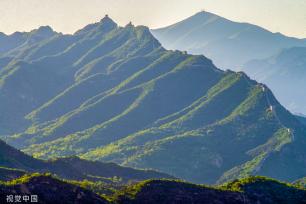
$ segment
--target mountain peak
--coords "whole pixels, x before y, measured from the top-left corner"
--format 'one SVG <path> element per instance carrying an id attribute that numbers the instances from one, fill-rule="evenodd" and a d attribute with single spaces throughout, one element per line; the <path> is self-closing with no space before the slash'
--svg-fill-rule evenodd
<path id="1" fill-rule="evenodd" d="M 100 21 L 96 23 L 90 24 L 79 30 L 74 34 L 84 34 L 92 31 L 101 30 L 111 30 L 117 27 L 118 25 L 110 18 L 108 14 L 106 14 Z"/>
<path id="2" fill-rule="evenodd" d="M 47 25 L 48 26 L 40 26 L 38 29 L 38 31 L 45 32 L 54 32 L 54 31 L 51 27 Z"/>
<path id="3" fill-rule="evenodd" d="M 51 34 L 52 32 L 52 34 L 56 32 L 49 26 L 42 26 L 38 28 L 37 31 L 38 33 L 43 34 Z"/>
<path id="4" fill-rule="evenodd" d="M 49 26 L 40 26 L 39 28 L 32 31 L 31 32 L 33 35 L 42 37 L 46 38 L 44 37 L 50 37 L 54 35 L 55 34 L 57 33 Z"/>
<path id="5" fill-rule="evenodd" d="M 100 25 L 102 22 L 102 24 L 106 24 L 106 23 L 110 24 L 114 24 L 117 25 L 109 16 L 107 13 L 100 21 Z"/>
<path id="6" fill-rule="evenodd" d="M 100 21 L 98 24 L 98 29 L 101 30 L 101 29 L 104 30 L 111 30 L 117 27 L 118 26 L 116 22 L 115 22 L 110 18 L 108 14 L 106 14 Z"/>
<path id="7" fill-rule="evenodd" d="M 199 12 L 190 17 L 191 18 L 199 18 L 203 19 L 203 18 L 207 19 L 208 18 L 213 18 L 211 17 L 216 18 L 223 18 L 213 13 L 203 10 Z"/>
<path id="8" fill-rule="evenodd" d="M 134 27 L 133 23 L 131 21 L 124 27 Z"/>

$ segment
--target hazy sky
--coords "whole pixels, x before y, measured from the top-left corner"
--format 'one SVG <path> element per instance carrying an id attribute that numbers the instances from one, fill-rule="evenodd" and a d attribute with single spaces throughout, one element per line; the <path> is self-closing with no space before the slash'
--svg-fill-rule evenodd
<path id="1" fill-rule="evenodd" d="M 125 25 L 130 21 L 137 25 L 142 24 L 154 28 L 168 25 L 183 19 L 203 9 L 236 21 L 248 22 L 262 26 L 274 32 L 281 32 L 288 35 L 297 37 L 306 38 L 306 0 L 0 0 L 0 32 L 11 33 L 15 31 L 27 31 L 42 25 L 50 25 L 57 31 L 67 33 L 71 33 L 89 23 L 99 21 L 105 14 L 109 14 L 115 21 L 121 25 Z"/>

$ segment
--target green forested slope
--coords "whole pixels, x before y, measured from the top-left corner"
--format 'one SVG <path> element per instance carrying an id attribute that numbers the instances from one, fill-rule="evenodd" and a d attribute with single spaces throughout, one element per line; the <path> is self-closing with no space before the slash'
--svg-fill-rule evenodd
<path id="1" fill-rule="evenodd" d="M 306 192 L 304 188 L 280 182 L 270 179 L 262 177 L 253 177 L 239 180 L 219 186 L 212 187 L 212 186 L 197 185 L 175 180 L 150 180 L 128 185 L 118 189 L 113 188 L 104 184 L 94 183 L 86 181 L 80 182 L 64 180 L 64 181 L 47 174 L 33 174 L 5 182 L 0 182 L 0 190 L 1 202 L 6 202 L 6 195 L 38 195 L 38 203 L 81 203 L 136 204 L 143 203 L 152 204 L 159 203 L 163 204 L 174 203 L 189 203 L 200 204 L 204 203 L 211 204 L 218 203 L 239 204 L 252 203 L 272 204 L 276 203 L 285 204 L 289 203 L 296 204 L 306 203 Z"/>
<path id="2" fill-rule="evenodd" d="M 153 169 L 162 171 L 180 178 L 199 183 L 215 183 L 252 175 L 265 175 L 283 180 L 293 181 L 306 175 L 305 160 L 300 156 L 305 154 L 305 128 L 293 115 L 281 106 L 267 87 L 250 79 L 243 73 L 218 70 L 210 60 L 201 55 L 189 55 L 185 52 L 164 50 L 146 27 L 129 24 L 124 27 L 117 26 L 107 15 L 101 22 L 87 26 L 73 35 L 61 35 L 33 45 L 27 49 L 21 49 L 10 57 L 11 61 L 0 60 L 4 67 L 0 71 L 0 121 L 2 138 L 12 145 L 36 157 L 43 158 L 77 155 L 85 159 L 116 162 L 127 166 Z"/>
<path id="3" fill-rule="evenodd" d="M 210 204 L 217 203 L 239 204 L 246 203 L 264 203 L 268 204 L 279 203 L 290 203 L 295 204 L 304 203 L 306 198 L 306 190 L 274 180 L 261 177 L 252 177 L 249 178 L 238 180 L 216 187 L 211 187 L 200 185 L 196 185 L 177 181 L 163 180 L 155 180 L 145 181 L 128 187 L 122 191 L 115 193 L 115 201 L 119 203 L 133 204 L 134 203 L 140 203 L 144 202 L 149 204 L 158 203 L 193 203 L 197 204 L 206 203 Z"/>
<path id="4" fill-rule="evenodd" d="M 154 178 L 174 178 L 174 177 L 166 174 L 150 170 L 143 170 L 123 167 L 113 163 L 105 163 L 94 161 L 83 160 L 77 157 L 70 157 L 48 160 L 44 160 L 36 159 L 19 151 L 0 141 L 0 180 L 10 180 L 21 176 L 27 173 L 39 172 L 42 173 L 51 173 L 63 179 L 67 179 L 81 181 L 86 179 L 93 182 L 100 181 L 108 183 L 116 182 L 125 184 L 129 182 L 141 181 Z"/>

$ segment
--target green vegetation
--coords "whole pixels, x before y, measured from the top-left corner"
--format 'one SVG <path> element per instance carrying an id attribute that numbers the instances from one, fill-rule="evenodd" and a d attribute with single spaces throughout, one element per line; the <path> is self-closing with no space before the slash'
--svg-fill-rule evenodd
<path id="1" fill-rule="evenodd" d="M 306 188 L 306 178 L 301 178 L 303 179 L 300 179 L 294 182 L 295 184 L 301 187 Z"/>
<path id="2" fill-rule="evenodd" d="M 306 190 L 289 184 L 279 182 L 275 180 L 262 177 L 252 177 L 238 180 L 234 182 L 215 187 L 209 187 L 202 185 L 196 185 L 178 181 L 164 180 L 152 180 L 139 183 L 128 187 L 121 191 L 119 191 L 114 195 L 115 201 L 130 201 L 127 203 L 137 203 L 142 199 L 147 201 L 150 203 L 158 202 L 162 203 L 166 203 L 174 199 L 179 199 L 180 202 L 205 203 L 212 203 L 216 202 L 223 203 L 228 203 L 232 202 L 237 203 L 301 203 L 305 201 Z"/>
<path id="3" fill-rule="evenodd" d="M 51 174 L 49 173 L 42 174 L 38 173 L 35 173 L 31 174 L 27 174 L 22 176 L 22 177 L 8 181 L 2 182 L 4 181 L 0 181 L 0 185 L 13 186 L 19 184 L 24 184 L 30 182 L 33 178 L 42 177 L 51 177 Z"/>
<path id="4" fill-rule="evenodd" d="M 305 154 L 305 127 L 294 116 L 281 106 L 267 87 L 252 80 L 242 72 L 223 71 L 216 68 L 210 59 L 199 55 L 190 55 L 185 52 L 165 50 L 146 27 L 129 25 L 120 27 L 106 16 L 101 22 L 87 26 L 73 35 L 53 35 L 49 38 L 25 45 L 0 57 L 0 62 L 3 66 L 0 71 L 0 136 L 9 144 L 36 158 L 46 159 L 76 155 L 85 159 L 111 162 L 142 169 L 153 169 L 191 182 L 212 184 L 253 175 L 264 175 L 287 181 L 294 181 L 306 173 L 305 163 L 298 157 Z M 34 171 L 43 169 L 68 178 L 70 169 L 72 180 L 86 179 L 90 182 L 97 180 L 104 182 L 114 176 L 118 176 L 124 182 L 130 178 L 125 175 L 104 175 L 93 171 L 92 167 L 84 169 L 75 166 L 68 168 L 73 163 L 67 160 L 54 162 L 55 167 L 51 168 L 48 162 L 33 159 L 8 148 L 0 156 L 0 166 Z M 141 173 L 141 178 L 135 179 L 154 178 Z"/>
<path id="5" fill-rule="evenodd" d="M 278 181 L 277 180 L 261 176 L 255 176 L 251 177 L 248 177 L 240 179 L 237 179 L 233 181 L 220 185 L 220 188 L 226 190 L 237 191 L 242 192 L 244 191 L 246 186 L 255 184 L 256 183 L 261 183 L 261 184 L 269 182 L 282 185 L 285 187 L 295 188 L 299 188 L 295 185 L 286 183 Z"/>
<path id="6" fill-rule="evenodd" d="M 280 151 L 283 146 L 292 142 L 292 136 L 288 131 L 287 129 L 283 128 L 281 128 L 274 134 L 272 138 L 268 140 L 268 142 L 264 144 L 257 147 L 249 152 L 249 154 L 254 156 L 255 157 L 251 160 L 245 163 L 226 172 L 223 175 L 218 182 L 221 183 L 228 180 L 232 180 L 234 178 L 243 178 L 248 177 L 252 175 L 257 175 L 260 171 L 265 161 L 269 156 L 271 153 Z"/>
<path id="7" fill-rule="evenodd" d="M 108 184 L 100 181 L 96 182 L 86 180 L 80 181 L 67 180 L 66 182 L 67 182 L 74 185 L 82 187 L 82 188 L 87 189 L 96 193 L 106 198 L 111 195 L 115 193 L 116 191 L 115 187 L 118 188 L 120 188 L 117 186 Z"/>
<path id="8" fill-rule="evenodd" d="M 117 204 L 146 202 L 147 203 L 168 203 L 172 201 L 187 203 L 211 203 L 215 202 L 222 203 L 228 203 L 233 202 L 237 204 L 248 203 L 291 203 L 295 204 L 306 202 L 306 189 L 298 186 L 281 182 L 264 177 L 251 177 L 237 180 L 218 186 L 213 186 L 197 185 L 177 180 L 161 179 L 152 179 L 143 181 L 136 183 L 118 186 L 101 182 L 94 182 L 86 180 L 81 181 L 67 180 L 62 180 L 48 174 L 36 174 L 26 175 L 20 178 L 10 181 L 0 183 L 2 191 L 9 193 L 15 191 L 19 192 L 18 187 L 31 189 L 31 191 L 36 192 L 41 199 L 49 199 L 47 195 L 54 193 L 51 189 L 55 189 L 56 193 L 50 197 L 53 201 L 69 195 L 70 199 L 64 202 L 72 202 L 71 199 L 84 199 L 92 202 L 101 199 L 99 203 L 115 203 Z M 83 196 L 79 197 L 81 191 Z M 39 185 L 39 191 L 36 189 Z M 90 193 L 92 191 L 98 194 Z"/>

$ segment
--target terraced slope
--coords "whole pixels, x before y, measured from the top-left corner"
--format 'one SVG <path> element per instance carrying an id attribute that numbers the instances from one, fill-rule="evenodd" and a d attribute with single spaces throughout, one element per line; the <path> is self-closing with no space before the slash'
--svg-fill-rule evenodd
<path id="1" fill-rule="evenodd" d="M 10 144 L 21 149 L 27 153 L 40 158 L 50 158 L 75 155 L 91 160 L 110 161 L 131 167 L 155 169 L 197 183 L 215 183 L 252 175 L 265 175 L 283 180 L 293 181 L 306 175 L 306 163 L 302 155 L 305 155 L 305 128 L 298 119 L 280 105 L 268 87 L 251 80 L 242 72 L 221 71 L 213 65 L 212 61 L 201 55 L 189 55 L 184 52 L 165 50 L 146 27 L 129 24 L 124 27 L 117 26 L 107 15 L 101 22 L 88 26 L 71 36 L 62 36 L 37 45 L 39 51 L 32 55 L 28 55 L 28 49 L 21 51 L 16 59 L 0 71 L 0 110 L 2 114 L 0 120 L 4 139 Z M 65 39 L 69 39 L 64 50 L 57 52 Z M 44 57 L 29 59 L 40 54 L 45 53 Z"/>

